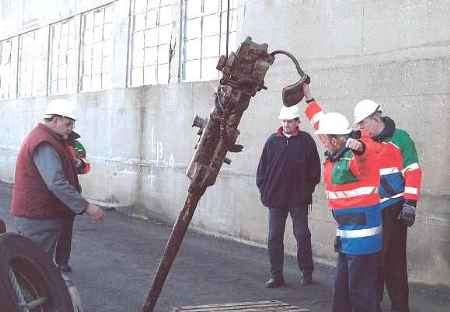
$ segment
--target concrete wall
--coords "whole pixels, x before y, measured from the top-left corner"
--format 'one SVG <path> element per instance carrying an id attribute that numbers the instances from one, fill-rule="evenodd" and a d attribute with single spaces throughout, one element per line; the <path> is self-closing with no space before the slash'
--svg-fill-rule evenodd
<path id="1" fill-rule="evenodd" d="M 239 39 L 251 36 L 258 42 L 267 42 L 270 49 L 285 49 L 297 55 L 312 78 L 312 91 L 328 110 L 338 110 L 351 117 L 352 107 L 358 100 L 368 97 L 383 104 L 386 112 L 397 121 L 399 127 L 407 129 L 415 140 L 424 172 L 422 194 L 416 224 L 410 230 L 408 251 L 411 279 L 434 285 L 450 285 L 450 157 L 449 54 L 450 4 L 447 0 L 426 1 L 248 0 L 240 2 L 241 21 L 239 25 Z M 82 179 L 86 196 L 94 200 L 117 207 L 136 216 L 157 216 L 173 222 L 184 203 L 188 182 L 184 172 L 192 154 L 195 131 L 190 128 L 195 113 L 206 115 L 211 108 L 211 99 L 218 81 L 189 83 L 177 82 L 165 85 L 125 89 L 128 1 L 121 0 L 116 3 L 115 65 L 114 90 L 68 95 L 77 101 L 83 117 L 77 123 L 77 130 L 81 133 L 93 165 L 92 173 Z M 280 105 L 281 90 L 284 85 L 296 81 L 297 75 L 288 59 L 277 59 L 265 80 L 269 90 L 261 92 L 254 98 L 241 123 L 239 143 L 246 145 L 243 153 L 230 155 L 234 164 L 224 167 L 215 185 L 209 189 L 201 201 L 194 217 L 192 226 L 200 230 L 258 244 L 265 244 L 267 229 L 266 209 L 261 205 L 254 180 L 257 163 L 266 137 L 279 125 L 276 118 Z M 13 181 L 14 162 L 21 140 L 37 121 L 47 102 L 47 97 L 0 101 L 0 179 Z M 79 12 L 90 5 L 90 1 L 38 1 L 3 1 L 1 14 L 4 19 L 0 23 L 1 37 L 6 38 L 4 23 L 15 26 L 14 31 L 18 32 L 27 27 L 26 18 L 35 20 L 37 24 Z M 311 217 L 314 255 L 323 261 L 332 261 L 335 256 L 331 245 L 334 235 L 334 224 L 324 202 L 323 189 L 319 188 L 315 195 L 315 203 Z M 45 14 L 23 8 L 25 3 L 32 3 L 48 3 Z M 288 252 L 293 252 L 296 247 L 289 229 L 286 234 Z M 311 127 L 304 121 L 304 129 L 311 132 Z"/>

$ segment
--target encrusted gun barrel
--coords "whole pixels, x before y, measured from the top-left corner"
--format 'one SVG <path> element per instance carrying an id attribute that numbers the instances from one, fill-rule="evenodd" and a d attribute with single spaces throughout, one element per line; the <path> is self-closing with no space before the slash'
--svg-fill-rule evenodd
<path id="1" fill-rule="evenodd" d="M 232 163 L 226 156 L 227 152 L 239 152 L 244 148 L 236 143 L 239 133 L 237 129 L 243 113 L 248 107 L 250 99 L 261 89 L 265 89 L 264 80 L 267 71 L 274 60 L 274 56 L 267 52 L 268 44 L 256 44 L 248 37 L 241 45 L 236 53 L 231 53 L 228 57 L 222 56 L 219 60 L 217 67 L 223 74 L 215 96 L 215 104 L 209 117 L 205 119 L 196 116 L 192 125 L 198 127 L 200 137 L 190 164 L 187 171 L 187 175 L 191 180 L 186 201 L 173 228 L 146 301 L 143 307 L 143 312 L 149 312 L 153 310 L 165 280 L 178 251 L 188 226 L 191 220 L 199 200 L 208 186 L 213 185 L 223 163 Z"/>
<path id="2" fill-rule="evenodd" d="M 217 67 L 223 74 L 220 84 L 215 95 L 215 104 L 209 118 L 206 120 L 196 116 L 193 124 L 201 128 L 199 141 L 187 171 L 187 176 L 192 180 L 188 192 L 196 192 L 214 184 L 223 162 L 229 162 L 226 158 L 227 152 L 239 152 L 243 147 L 235 144 L 239 134 L 237 128 L 243 113 L 248 107 L 250 98 L 262 89 L 265 89 L 264 78 L 275 58 L 267 52 L 268 44 L 257 44 L 251 41 L 251 38 L 247 38 L 236 53 L 231 53 L 229 57 L 222 56 L 219 60 Z"/>

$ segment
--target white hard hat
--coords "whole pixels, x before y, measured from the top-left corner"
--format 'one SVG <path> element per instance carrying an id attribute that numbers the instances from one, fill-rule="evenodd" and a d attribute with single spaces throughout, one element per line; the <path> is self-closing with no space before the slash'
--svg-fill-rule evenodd
<path id="1" fill-rule="evenodd" d="M 354 124 L 357 124 L 377 111 L 382 111 L 381 105 L 380 105 L 373 101 L 368 99 L 365 99 L 357 103 L 354 109 Z"/>
<path id="2" fill-rule="evenodd" d="M 290 107 L 282 106 L 279 114 L 278 119 L 283 120 L 290 120 L 301 117 L 300 116 L 300 112 L 298 106 L 299 105 L 294 105 Z"/>
<path id="3" fill-rule="evenodd" d="M 326 134 L 343 135 L 348 134 L 353 130 L 349 126 L 349 122 L 345 116 L 339 113 L 333 112 L 329 112 L 320 117 L 319 122 L 319 126 L 317 131 L 315 131 L 315 134 Z"/>
<path id="4" fill-rule="evenodd" d="M 55 99 L 51 101 L 50 101 L 45 112 L 45 117 L 48 117 L 52 115 L 57 115 L 69 118 L 74 120 L 78 119 L 76 118 L 75 109 L 76 111 L 75 106 L 72 102 L 65 99 Z"/>

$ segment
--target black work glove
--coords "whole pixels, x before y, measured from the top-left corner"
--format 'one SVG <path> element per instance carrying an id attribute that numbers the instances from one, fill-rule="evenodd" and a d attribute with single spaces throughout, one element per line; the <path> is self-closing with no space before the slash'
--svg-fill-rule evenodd
<path id="1" fill-rule="evenodd" d="M 416 207 L 409 202 L 404 202 L 401 210 L 398 216 L 398 219 L 403 223 L 409 227 L 413 225 L 415 221 Z"/>

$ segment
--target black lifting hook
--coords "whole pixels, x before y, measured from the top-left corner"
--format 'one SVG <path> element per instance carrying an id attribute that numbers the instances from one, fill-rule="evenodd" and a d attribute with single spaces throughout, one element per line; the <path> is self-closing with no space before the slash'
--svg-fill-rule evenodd
<path id="1" fill-rule="evenodd" d="M 288 107 L 295 105 L 303 99 L 304 95 L 302 87 L 304 83 L 309 84 L 310 82 L 310 77 L 306 74 L 305 74 L 300 65 L 297 59 L 290 53 L 286 51 L 282 50 L 276 50 L 270 53 L 273 57 L 278 54 L 282 54 L 287 56 L 293 61 L 300 76 L 300 80 L 293 84 L 287 86 L 283 88 L 282 93 L 282 100 L 284 105 Z"/>

